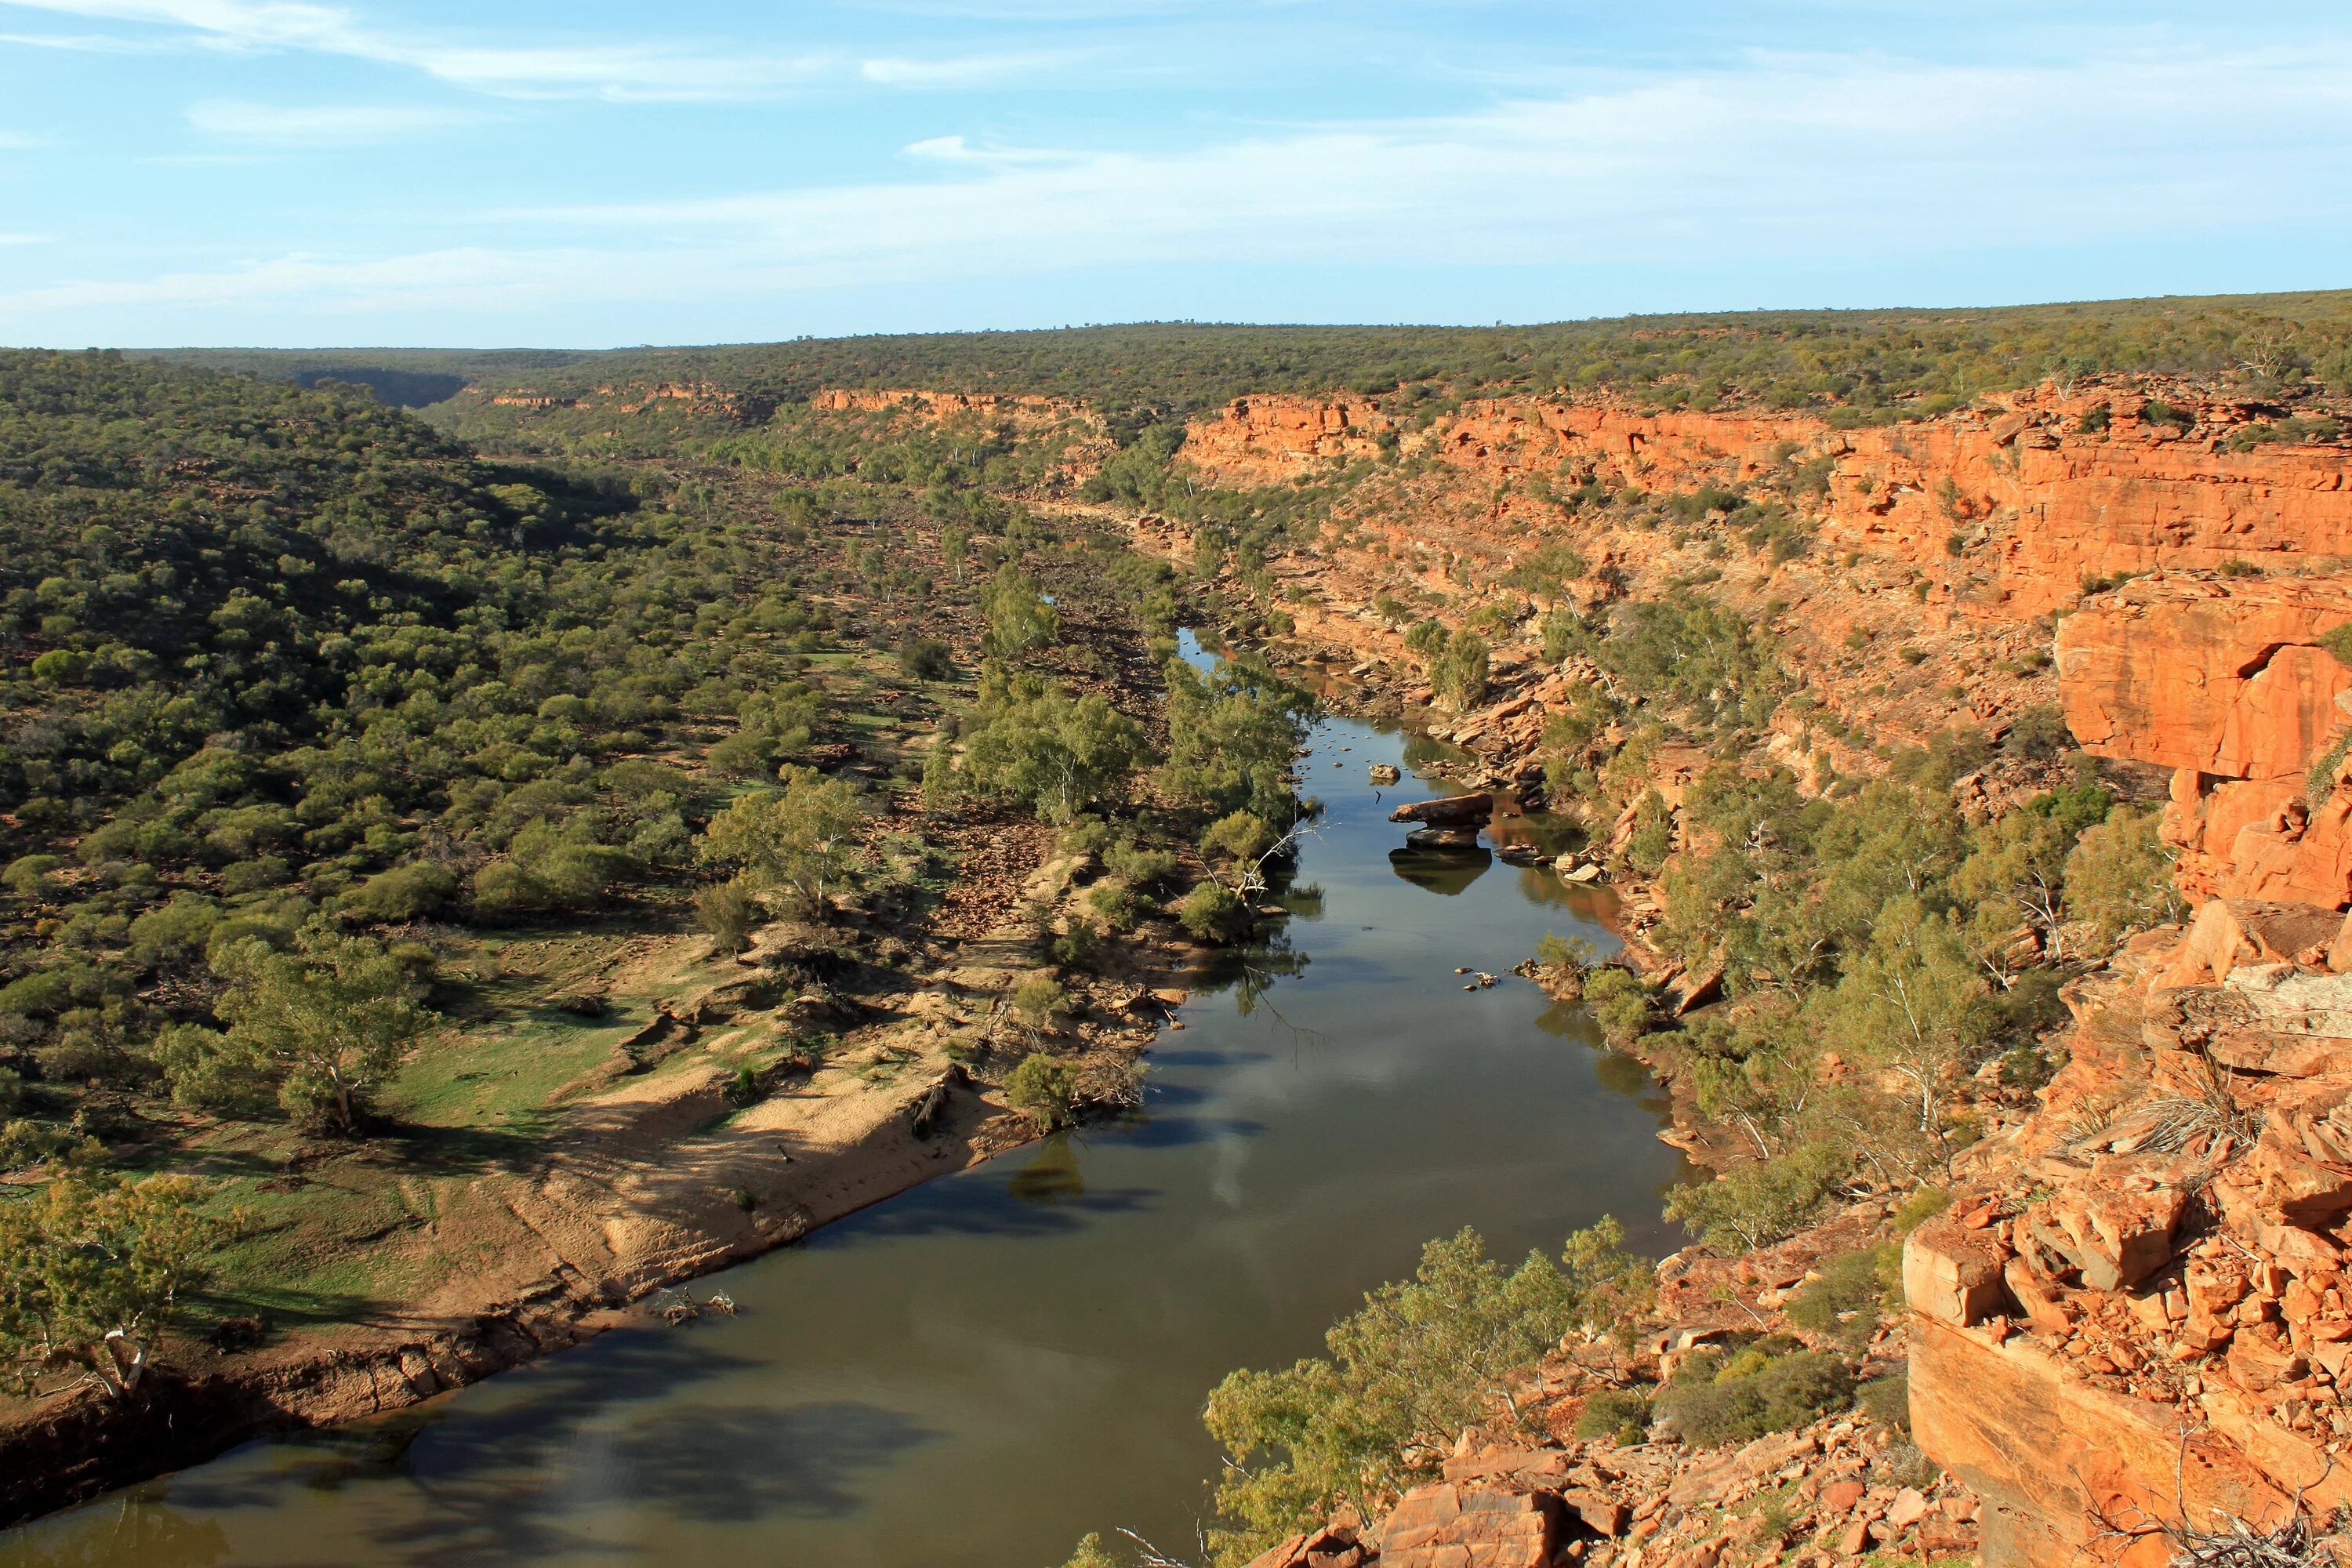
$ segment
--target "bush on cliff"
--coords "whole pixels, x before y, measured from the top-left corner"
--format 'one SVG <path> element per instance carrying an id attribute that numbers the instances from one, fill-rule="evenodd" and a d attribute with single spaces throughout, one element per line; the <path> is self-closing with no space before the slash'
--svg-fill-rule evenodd
<path id="1" fill-rule="evenodd" d="M 1510 1412 L 1512 1375 L 1572 1329 L 1614 1325 L 1647 1297 L 1649 1268 L 1622 1251 L 1622 1226 L 1607 1218 L 1571 1237 L 1559 1264 L 1533 1252 L 1515 1269 L 1488 1258 L 1475 1231 L 1428 1242 L 1413 1278 L 1370 1292 L 1361 1310 L 1337 1322 L 1325 1337 L 1328 1353 L 1276 1372 L 1236 1371 L 1212 1392 L 1203 1417 L 1212 1435 L 1224 1447 L 1228 1467 L 1216 1496 L 1222 1523 L 1210 1537 L 1219 1564 L 1242 1564 L 1287 1534 L 1321 1521 L 1340 1503 L 1370 1516 L 1445 1451 L 1464 1426 Z"/>
<path id="2" fill-rule="evenodd" d="M 2171 853 L 2158 837 L 2157 816 L 2126 808 L 2116 809 L 2105 822 L 2085 830 L 2066 860 L 2069 901 L 2076 916 L 2091 921 L 2106 938 L 2180 918 L 2184 907 L 2171 879 Z"/>
<path id="3" fill-rule="evenodd" d="M 1851 1404 L 1855 1390 L 1852 1369 L 1833 1353 L 1799 1349 L 1791 1340 L 1773 1338 L 1759 1341 L 1728 1356 L 1709 1348 L 1693 1352 L 1654 1402 L 1657 1416 L 1686 1442 L 1699 1447 L 1745 1442 L 1769 1433 L 1791 1429 Z"/>
<path id="4" fill-rule="evenodd" d="M 1780 1152 L 1769 1159 L 1736 1166 L 1715 1178 L 1670 1188 L 1664 1215 L 1682 1223 L 1707 1244 L 1727 1253 L 1752 1250 L 1786 1237 L 1803 1226 L 1849 1168 L 1851 1153 L 1822 1140 Z"/>

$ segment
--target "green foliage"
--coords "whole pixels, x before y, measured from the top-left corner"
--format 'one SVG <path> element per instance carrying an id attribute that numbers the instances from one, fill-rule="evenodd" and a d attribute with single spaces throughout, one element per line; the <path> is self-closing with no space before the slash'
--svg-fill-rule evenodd
<path id="1" fill-rule="evenodd" d="M 393 370 L 468 374 L 490 386 L 575 396 L 606 384 L 708 379 L 775 403 L 785 425 L 823 387 L 921 387 L 972 393 L 1024 393 L 1083 399 L 1106 411 L 1122 458 L 1148 479 L 1181 446 L 1181 416 L 1253 393 L 1323 394 L 1350 386 L 1406 419 L 1486 391 L 1610 391 L 1645 407 L 1687 407 L 1720 398 L 1733 406 L 1818 410 L 1841 426 L 1948 414 L 1961 387 L 1971 394 L 2030 385 L 2052 372 L 2227 375 L 2252 360 L 2282 368 L 2329 360 L 2352 334 L 2345 294 L 2173 298 L 1970 310 L 1790 310 L 1648 316 L 1491 328 L 1216 325 L 1178 322 L 1033 331 L 873 336 L 764 344 L 521 358 L 418 350 L 390 356 Z M 465 416 L 502 432 L 572 422 L 600 433 L 612 416 L 595 409 L 521 412 L 479 402 Z M 317 367 L 317 356 L 212 350 L 181 353 L 182 360 L 284 374 Z M 2246 343 L 2294 345 L 2286 357 Z M 1124 492 L 1108 483 L 1096 500 Z"/>
<path id="2" fill-rule="evenodd" d="M 1662 703 L 1700 726 L 1759 728 L 1768 721 L 1790 687 L 1774 640 L 1757 631 L 1747 618 L 1707 599 L 1692 597 L 1675 605 L 1655 601 L 1630 601 L 1617 606 L 1597 652 L 1601 663 L 1627 690 Z"/>
<path id="3" fill-rule="evenodd" d="M 1276 1372 L 1237 1371 L 1211 1394 L 1204 1415 L 1210 1433 L 1225 1449 L 1229 1468 L 1216 1495 L 1223 1525 L 1211 1537 L 1218 1563 L 1237 1564 L 1345 1502 L 1370 1515 L 1379 1501 L 1412 1483 L 1407 1450 L 1446 1452 L 1460 1427 L 1501 1413 L 1507 1376 L 1575 1328 L 1606 1324 L 1626 1309 L 1630 1282 L 1648 1270 L 1622 1252 L 1622 1228 L 1607 1219 L 1583 1234 L 1566 1268 L 1534 1253 L 1514 1269 L 1487 1258 L 1478 1234 L 1469 1229 L 1427 1244 L 1412 1279 L 1371 1291 L 1361 1310 L 1335 1324 L 1326 1336 L 1327 1354 Z"/>
<path id="4" fill-rule="evenodd" d="M 2115 810 L 2104 822 L 2085 829 L 2066 859 L 2064 872 L 2071 908 L 2079 916 L 2093 922 L 2103 936 L 2110 941 L 2126 931 L 2178 920 L 2185 909 L 2172 880 L 2172 853 L 2160 838 L 2157 816 L 2126 807 Z"/>
<path id="5" fill-rule="evenodd" d="M 962 754 L 950 774 L 957 793 L 1024 805 L 1042 821 L 1065 825 L 1087 808 L 1118 800 L 1145 749 L 1142 729 L 1097 692 L 1073 698 L 1066 690 L 1037 677 L 992 670 L 983 681 L 981 699 L 962 727 Z"/>
<path id="6" fill-rule="evenodd" d="M 437 862 L 419 860 L 376 873 L 349 890 L 342 899 L 342 909 L 362 919 L 377 922 L 394 923 L 416 920 L 437 911 L 451 897 L 458 885 L 456 874 Z"/>
<path id="7" fill-rule="evenodd" d="M 1579 1438 L 1612 1437 L 1620 1447 L 1642 1442 L 1651 1417 L 1650 1397 L 1631 1388 L 1601 1390 L 1589 1396 L 1580 1414 L 1573 1431 Z"/>
<path id="8" fill-rule="evenodd" d="M 707 863 L 733 867 L 760 883 L 788 888 L 808 911 L 823 913 L 828 890 L 845 879 L 865 857 L 856 835 L 866 818 L 857 787 L 847 780 L 824 778 L 809 769 L 787 768 L 782 791 L 762 791 L 742 795 L 709 821 L 697 850 Z"/>
<path id="9" fill-rule="evenodd" d="M 1906 1436 L 1911 1433 L 1910 1405 L 1906 1371 L 1897 1371 L 1888 1375 L 1863 1383 L 1857 1391 L 1857 1405 L 1870 1421 Z"/>
<path id="10" fill-rule="evenodd" d="M 764 912 L 759 900 L 756 879 L 740 875 L 722 882 L 714 883 L 697 890 L 692 900 L 697 923 L 713 938 L 719 950 L 731 954 L 742 952 L 749 943 L 751 933 L 758 926 Z"/>
<path id="11" fill-rule="evenodd" d="M 230 1027 L 212 1049 L 215 1057 L 272 1076 L 286 1110 L 348 1136 L 362 1131 L 372 1091 L 395 1068 L 404 1047 L 440 1021 L 416 1000 L 415 982 L 402 962 L 373 941 L 311 929 L 300 933 L 294 952 L 277 952 L 257 940 L 239 941 L 220 956 L 216 965 L 229 984 L 215 1008 Z"/>
<path id="12" fill-rule="evenodd" d="M 1121 1568 L 1118 1561 L 1108 1548 L 1099 1533 L 1091 1532 L 1081 1539 L 1072 1554 L 1060 1568 Z"/>
<path id="13" fill-rule="evenodd" d="M 1906 895 L 1891 900 L 1882 911 L 1868 945 L 1832 989 L 1817 998 L 1814 1010 L 1824 1037 L 1839 1047 L 1851 1060 L 1888 1068 L 1907 1083 L 1921 1134 L 1942 1138 L 1941 1110 L 1961 1077 L 1981 1063 L 1998 1024 L 1988 991 L 1951 912 L 1936 916 L 1919 898 Z"/>
<path id="14" fill-rule="evenodd" d="M 1286 777 L 1316 710 L 1313 699 L 1255 658 L 1226 658 L 1205 675 L 1179 661 L 1167 665 L 1169 755 L 1159 780 L 1172 797 L 1218 817 L 1240 810 L 1285 827 L 1296 819 L 1297 805 Z"/>
<path id="15" fill-rule="evenodd" d="M 1730 1253 L 1754 1250 L 1792 1235 L 1811 1220 L 1849 1167 L 1850 1155 L 1824 1142 L 1811 1142 L 1775 1152 L 1769 1158 L 1733 1166 L 1717 1177 L 1675 1186 L 1669 1193 L 1664 1215 L 1680 1222 L 1703 1242 Z"/>
<path id="16" fill-rule="evenodd" d="M 1664 867 L 1674 847 L 1675 821 L 1672 810 L 1656 788 L 1646 790 L 1637 804 L 1625 850 L 1626 862 L 1640 875 L 1654 876 Z"/>
<path id="17" fill-rule="evenodd" d="M 919 681 L 940 681 L 953 679 L 954 669 L 951 647 L 943 641 L 910 634 L 900 642 L 898 652 L 899 672 L 908 679 Z"/>
<path id="18" fill-rule="evenodd" d="M 1647 983 L 1623 967 L 1610 965 L 1593 969 L 1584 979 L 1583 998 L 1610 1045 L 1623 1049 L 1647 1032 L 1654 1019 L 1654 998 Z"/>
<path id="19" fill-rule="evenodd" d="M 1490 653 L 1486 640 L 1476 633 L 1466 629 L 1455 635 L 1431 665 L 1431 680 L 1438 697 L 1457 709 L 1467 709 L 1484 699 L 1490 679 Z"/>
<path id="20" fill-rule="evenodd" d="M 1076 1065 L 1060 1061 L 1044 1052 L 1032 1052 L 1014 1067 L 1006 1080 L 1006 1102 L 1045 1131 L 1073 1125 L 1076 1119 L 1076 1108 L 1079 1072 Z"/>
<path id="21" fill-rule="evenodd" d="M 211 1189 L 193 1178 L 173 1175 L 105 1179 L 76 1175 L 52 1182 L 29 1198 L 0 1203 L 0 1358 L 13 1382 L 29 1394 L 91 1385 L 115 1399 L 137 1396 L 157 1341 L 182 1311 L 184 1295 L 206 1279 L 205 1256 L 232 1232 L 235 1222 L 202 1213 Z"/>
<path id="22" fill-rule="evenodd" d="M 1692 1446 L 1705 1447 L 1747 1442 L 1769 1433 L 1790 1429 L 1847 1406 L 1853 1397 L 1854 1381 L 1850 1367 L 1833 1353 L 1797 1349 L 1790 1342 L 1765 1340 L 1727 1358 L 1711 1348 L 1694 1352 L 1655 1399 L 1656 1415 Z"/>
<path id="23" fill-rule="evenodd" d="M 996 658 L 1013 661 L 1052 645 L 1060 636 L 1059 610 L 1045 596 L 1037 583 L 1009 563 L 999 568 L 983 596 L 982 606 L 989 626 L 985 641 L 988 651 Z"/>
<path id="24" fill-rule="evenodd" d="M 1892 1243 L 1848 1253 L 1816 1266 L 1817 1278 L 1802 1286 L 1787 1301 L 1784 1311 L 1791 1323 L 1818 1336 L 1841 1338 L 1852 1350 L 1865 1344 L 1883 1321 L 1883 1314 L 1899 1305 L 1900 1247 Z"/>
<path id="25" fill-rule="evenodd" d="M 1161 891 L 1174 882 L 1180 868 L 1179 859 L 1172 851 L 1147 847 L 1129 836 L 1119 838 L 1104 854 L 1105 869 L 1141 892 Z"/>
<path id="26" fill-rule="evenodd" d="M 1248 933 L 1252 919 L 1251 908 L 1234 889 L 1213 879 L 1197 884 L 1178 906 L 1177 915 L 1181 926 L 1197 940 L 1216 943 L 1230 943 Z"/>

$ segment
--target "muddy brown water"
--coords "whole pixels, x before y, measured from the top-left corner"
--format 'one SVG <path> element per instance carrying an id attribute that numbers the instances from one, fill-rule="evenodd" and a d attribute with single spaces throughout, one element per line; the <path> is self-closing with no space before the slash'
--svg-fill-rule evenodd
<path id="1" fill-rule="evenodd" d="M 1085 1531 L 1130 1528 L 1190 1559 L 1217 1463 L 1198 1415 L 1205 1393 L 1232 1367 L 1280 1365 L 1319 1350 L 1321 1331 L 1378 1282 L 1410 1272 L 1423 1240 L 1470 1224 L 1509 1257 L 1614 1212 L 1653 1254 L 1677 1244 L 1656 1216 L 1679 1157 L 1655 1139 L 1667 1107 L 1635 1062 L 1603 1051 L 1587 1018 L 1507 973 L 1549 929 L 1612 948 L 1600 895 L 1486 856 L 1404 852 L 1392 805 L 1449 790 L 1430 747 L 1350 718 L 1321 721 L 1301 769 L 1328 813 L 1304 849 L 1284 940 L 1234 960 L 1154 1048 L 1148 1105 L 1133 1121 L 1057 1138 L 901 1194 L 695 1289 L 730 1292 L 741 1314 L 682 1329 L 633 1328 L 378 1422 L 249 1445 L 216 1460 L 0 1536 L 0 1565 L 154 1568 L 528 1563 L 588 1568 L 718 1563 L 818 1568 L 1054 1568 Z M 1464 992 L 1457 964 L 1501 976 L 1494 988 Z M 1376 761 L 1404 768 L 1401 785 L 1369 783 Z"/>

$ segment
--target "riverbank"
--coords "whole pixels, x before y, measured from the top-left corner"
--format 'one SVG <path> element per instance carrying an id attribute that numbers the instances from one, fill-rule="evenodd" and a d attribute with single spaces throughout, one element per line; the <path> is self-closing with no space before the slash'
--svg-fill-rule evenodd
<path id="1" fill-rule="evenodd" d="M 774 926 L 733 959 L 694 934 L 646 942 L 599 983 L 603 1006 L 640 992 L 658 999 L 592 1075 L 602 1085 L 569 1098 L 530 1159 L 509 1164 L 493 1150 L 431 1195 L 432 1219 L 375 1239 L 378 1277 L 440 1277 L 435 1288 L 348 1321 L 293 1326 L 254 1350 L 174 1340 L 136 1404 L 118 1405 L 84 1394 L 0 1410 L 0 1523 L 25 1520 L 214 1455 L 263 1432 L 332 1425 L 399 1409 L 644 1318 L 646 1299 L 762 1253 L 918 1184 L 1035 1141 L 1041 1130 L 964 1067 L 977 1052 L 1016 1043 L 1028 1028 L 1012 1015 L 1011 991 L 1035 973 L 1040 928 L 1069 897 L 1077 865 L 1043 828 L 1002 823 L 985 830 L 1002 841 L 907 952 L 923 966 L 861 994 L 853 976 L 812 983 L 839 935 L 811 927 Z M 1142 929 L 1072 1001 L 1057 1045 L 1076 1060 L 1132 1061 L 1173 1013 L 1199 950 L 1169 921 Z M 787 1060 L 745 1079 L 744 1039 L 785 1026 L 840 1031 L 821 1059 Z M 1004 877 L 1006 848 L 1036 859 L 1025 879 Z"/>
<path id="2" fill-rule="evenodd" d="M 1608 1212 L 1625 1217 L 1645 1250 L 1669 1246 L 1654 1194 L 1684 1168 L 1655 1135 L 1664 1107 L 1629 1060 L 1600 1049 L 1588 1019 L 1514 980 L 1465 992 L 1457 965 L 1502 972 L 1548 928 L 1601 941 L 1602 897 L 1480 853 L 1437 867 L 1403 850 L 1394 805 L 1455 788 L 1403 734 L 1332 716 L 1297 770 L 1327 807 L 1264 942 L 1219 952 L 1181 1011 L 1184 1028 L 1155 1043 L 1143 1108 L 924 1182 L 715 1280 L 741 1308 L 675 1331 L 631 1313 L 618 1331 L 404 1415 L 273 1441 L 28 1529 L 32 1550 L 77 1542 L 105 1556 L 122 1515 L 221 1531 L 224 1560 L 261 1568 L 361 1557 L 393 1540 L 486 1560 L 573 1564 L 773 1557 L 906 1568 L 944 1561 L 1016 1568 L 1059 1561 L 1079 1532 L 1127 1525 L 1168 1543 L 1185 1540 L 1217 1460 L 1197 1416 L 1202 1395 L 1234 1366 L 1280 1364 L 1312 1350 L 1332 1317 L 1410 1266 L 1424 1241 L 1475 1225 L 1500 1257 L 1545 1248 Z M 1402 784 L 1375 783 L 1373 763 L 1403 765 Z"/>

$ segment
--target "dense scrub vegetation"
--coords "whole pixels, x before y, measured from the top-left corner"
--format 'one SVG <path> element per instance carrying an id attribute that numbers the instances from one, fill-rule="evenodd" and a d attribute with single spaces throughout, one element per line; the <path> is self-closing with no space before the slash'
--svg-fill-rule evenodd
<path id="1" fill-rule="evenodd" d="M 454 372 L 486 383 L 565 394 L 630 380 L 707 381 L 772 405 L 799 403 L 822 387 L 903 387 L 1045 395 L 1080 400 L 1118 416 L 1130 426 L 1215 405 L 1247 392 L 1392 394 L 1438 400 L 1500 390 L 1606 390 L 1666 405 L 1840 406 L 1867 417 L 1902 408 L 1937 413 L 1979 394 L 2030 383 L 2053 371 L 2221 374 L 2243 368 L 2272 383 L 2309 369 L 2342 392 L 2352 388 L 2352 296 L 2337 293 L 2106 301 L 1992 309 L 1772 311 L 1622 318 L 1504 328 L 1255 326 L 1171 322 L 1041 331 L 877 336 L 757 345 L 506 357 L 433 352 L 369 357 L 391 368 Z M 179 357 L 277 374 L 334 370 L 318 355 L 217 352 Z"/>
<path id="2" fill-rule="evenodd" d="M 494 461 L 362 392 L 173 368 L 109 355 L 0 355 L 0 1215 L 16 1252 L 0 1281 L 0 1359 L 28 1388 L 131 1387 L 132 1374 L 94 1352 L 110 1331 L 141 1353 L 208 1276 L 215 1321 L 254 1299 L 299 1303 L 338 1200 L 259 1177 L 381 1144 L 360 1184 L 393 1180 L 475 1119 L 500 1138 L 560 1136 L 559 1109 L 594 1079 L 596 995 L 499 999 L 491 952 L 584 936 L 594 952 L 701 928 L 722 960 L 782 921 L 821 973 L 901 966 L 958 854 L 1015 821 L 1045 824 L 1086 866 L 1076 911 L 1041 928 L 1034 976 L 1011 996 L 1023 1049 L 965 1057 L 1044 1128 L 1132 1097 L 1132 1078 L 1096 1072 L 1066 1029 L 1070 989 L 1141 927 L 1240 941 L 1305 815 L 1287 773 L 1312 705 L 1264 665 L 1239 658 L 1204 674 L 1174 657 L 1180 583 L 1088 526 L 1040 519 L 1021 503 L 1054 447 L 968 430 L 900 443 L 858 420 L 607 468 Z M 784 1027 L 734 1067 L 740 1104 L 823 1058 L 830 1038 Z M 225 1167 L 255 1174 L 225 1183 L 150 1173 Z M 511 1036 L 519 1052 L 485 1072 L 480 1053 Z"/>

